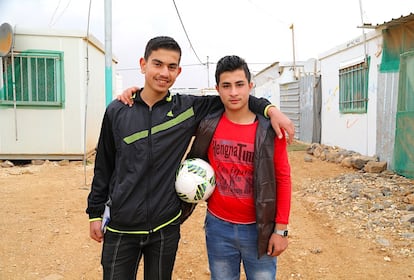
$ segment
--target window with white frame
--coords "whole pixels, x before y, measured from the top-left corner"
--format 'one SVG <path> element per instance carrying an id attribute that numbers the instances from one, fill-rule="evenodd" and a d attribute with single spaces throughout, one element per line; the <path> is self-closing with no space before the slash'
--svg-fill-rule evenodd
<path id="1" fill-rule="evenodd" d="M 10 105 L 14 104 L 19 105 L 42 106 L 63 106 L 64 97 L 63 58 L 63 52 L 49 51 L 35 51 L 21 52 L 6 56 L 1 58 L 2 80 L 2 86 L 0 89 L 0 105 Z"/>
<path id="2" fill-rule="evenodd" d="M 339 71 L 339 107 L 340 113 L 346 114 L 349 113 L 367 113 L 368 95 L 368 81 L 369 63 L 369 59 L 362 58 L 341 65 Z"/>

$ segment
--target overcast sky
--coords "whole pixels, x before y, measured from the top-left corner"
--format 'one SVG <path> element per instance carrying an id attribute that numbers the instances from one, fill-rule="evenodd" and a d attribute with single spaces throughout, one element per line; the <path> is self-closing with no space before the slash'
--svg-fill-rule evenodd
<path id="1" fill-rule="evenodd" d="M 254 74 L 277 61 L 282 62 L 293 61 L 293 35 L 290 26 L 294 24 L 295 57 L 297 61 L 303 61 L 313 58 L 317 58 L 319 54 L 362 35 L 362 29 L 358 28 L 362 22 L 376 24 L 386 22 L 414 12 L 414 0 L 295 0 L 174 0 L 112 0 L 112 44 L 113 54 L 120 60 L 115 71 L 122 75 L 124 88 L 133 85 L 144 85 L 138 66 L 139 59 L 143 54 L 146 42 L 154 36 L 167 35 L 175 38 L 180 44 L 183 51 L 182 63 L 183 70 L 181 75 L 177 80 L 175 87 L 214 87 L 214 78 L 215 62 L 224 55 L 235 54 L 245 58 Z M 14 26 L 27 28 L 66 29 L 87 32 L 89 0 L 0 0 L 0 23 L 7 22 Z M 91 0 L 90 33 L 105 43 L 104 18 L 104 0 Z M 207 73 L 207 56 L 210 73 Z M 184 25 L 182 26 L 176 8 Z"/>

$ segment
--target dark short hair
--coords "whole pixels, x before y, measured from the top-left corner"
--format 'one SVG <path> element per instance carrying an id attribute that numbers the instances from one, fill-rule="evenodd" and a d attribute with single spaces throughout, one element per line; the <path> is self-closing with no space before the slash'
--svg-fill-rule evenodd
<path id="1" fill-rule="evenodd" d="M 159 49 L 165 49 L 169 50 L 176 51 L 179 53 L 179 62 L 181 58 L 181 49 L 179 45 L 173 38 L 166 36 L 158 36 L 149 40 L 146 46 L 144 56 L 144 57 L 146 61 L 151 54 L 153 50 L 154 51 L 155 51 Z"/>
<path id="2" fill-rule="evenodd" d="M 223 57 L 218 61 L 215 73 L 216 84 L 218 85 L 220 80 L 220 75 L 224 72 L 231 72 L 237 70 L 243 70 L 249 83 L 250 83 L 251 79 L 251 74 L 247 64 L 246 61 L 238 56 L 234 55 L 229 55 Z"/>

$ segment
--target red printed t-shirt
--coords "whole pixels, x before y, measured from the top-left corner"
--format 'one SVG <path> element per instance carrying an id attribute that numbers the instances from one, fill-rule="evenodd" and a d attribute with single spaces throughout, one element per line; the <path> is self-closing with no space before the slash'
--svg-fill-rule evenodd
<path id="1" fill-rule="evenodd" d="M 214 134 L 208 150 L 208 156 L 210 163 L 215 171 L 216 177 L 216 187 L 212 195 L 208 200 L 208 210 L 214 215 L 226 221 L 241 224 L 247 224 L 256 222 L 253 183 L 253 176 L 254 144 L 258 120 L 251 124 L 237 124 L 230 121 L 223 114 Z M 275 136 L 275 154 L 274 158 L 277 189 L 276 213 L 275 222 L 284 224 L 288 224 L 290 208 L 290 194 L 291 190 L 290 173 L 290 167 L 288 161 L 286 147 L 286 138 L 279 139 Z"/>

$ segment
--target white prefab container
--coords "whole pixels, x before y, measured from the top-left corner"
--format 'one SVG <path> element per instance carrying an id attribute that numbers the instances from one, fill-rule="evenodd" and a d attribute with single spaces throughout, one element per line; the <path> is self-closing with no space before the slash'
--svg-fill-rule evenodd
<path id="1" fill-rule="evenodd" d="M 0 159 L 83 159 L 85 155 L 94 150 L 97 144 L 103 115 L 106 107 L 105 100 L 105 54 L 103 45 L 94 37 L 78 32 L 64 32 L 45 30 L 24 30 L 16 28 L 13 35 L 14 41 L 14 46 L 8 55 L 0 59 L 3 69 L 0 82 Z M 115 73 L 111 83 L 116 85 Z M 112 59 L 114 67 L 116 62 Z"/>
<path id="2" fill-rule="evenodd" d="M 322 80 L 322 107 L 321 116 L 322 124 L 321 143 L 333 146 L 337 146 L 363 154 L 372 156 L 376 153 L 377 107 L 377 88 L 378 68 L 381 62 L 381 49 L 382 41 L 381 32 L 372 31 L 364 39 L 362 36 L 328 51 L 323 54 L 319 57 Z M 370 57 L 368 78 L 367 109 L 365 113 L 341 113 L 339 106 L 339 70 L 354 65 L 359 65 L 364 61 L 365 57 Z"/>
<path id="3" fill-rule="evenodd" d="M 413 89 L 414 73 L 414 13 L 374 26 L 364 25 L 373 30 L 326 52 L 319 56 L 322 81 L 322 107 L 321 114 L 322 132 L 321 143 L 355 151 L 367 156 L 378 156 L 379 160 L 387 162 L 387 168 L 395 171 L 399 174 L 410 177 L 414 177 L 414 151 L 413 147 L 414 115 Z"/>

